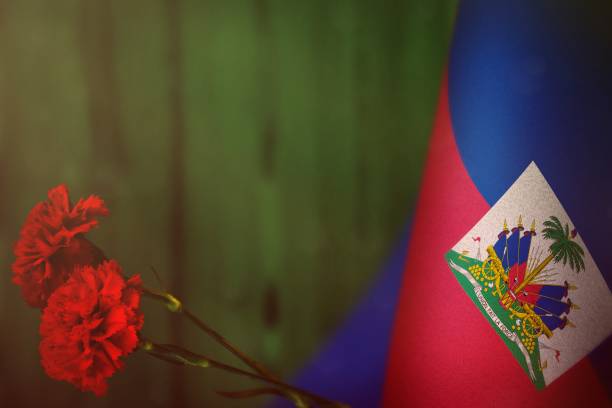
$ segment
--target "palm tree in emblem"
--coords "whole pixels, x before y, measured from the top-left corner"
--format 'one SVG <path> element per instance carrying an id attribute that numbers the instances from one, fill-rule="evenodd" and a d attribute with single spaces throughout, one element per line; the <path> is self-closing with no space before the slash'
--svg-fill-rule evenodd
<path id="1" fill-rule="evenodd" d="M 565 224 L 565 230 L 557 217 L 551 216 L 550 220 L 543 222 L 546 227 L 543 231 L 544 238 L 555 241 L 550 247 L 551 255 L 553 255 L 555 263 L 562 261 L 565 266 L 569 260 L 570 267 L 577 272 L 585 269 L 583 249 L 573 239 L 576 235 L 575 229 L 570 233 L 568 224 Z"/>
<path id="2" fill-rule="evenodd" d="M 584 252 L 580 245 L 573 240 L 576 235 L 576 229 L 570 232 L 568 224 L 562 225 L 559 219 L 551 215 L 550 219 L 544 222 L 543 237 L 554 242 L 549 247 L 550 254 L 538 265 L 534 268 L 514 291 L 518 292 L 535 278 L 552 260 L 556 263 L 561 262 L 565 265 L 569 264 L 570 268 L 577 273 L 585 269 L 584 256 Z"/>

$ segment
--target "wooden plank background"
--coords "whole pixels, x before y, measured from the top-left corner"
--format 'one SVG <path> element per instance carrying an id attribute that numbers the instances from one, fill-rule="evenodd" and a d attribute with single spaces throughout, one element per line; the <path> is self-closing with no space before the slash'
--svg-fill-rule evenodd
<path id="1" fill-rule="evenodd" d="M 0 263 L 4 272 L 0 287 L 0 406 L 159 406 L 254 406 L 253 402 L 227 402 L 215 396 L 212 389 L 236 389 L 251 383 L 210 371 L 175 368 L 137 353 L 128 359 L 125 371 L 112 378 L 109 396 L 99 399 L 47 378 L 38 361 L 38 311 L 26 308 L 10 278 L 11 249 L 27 211 L 55 184 L 66 182 L 76 198 L 96 192 L 106 200 L 112 214 L 91 237 L 131 273 L 141 273 L 150 287 L 157 284 L 148 267 L 155 265 L 165 286 L 175 291 L 202 317 L 248 352 L 287 378 L 311 356 L 369 286 L 412 210 L 456 6 L 455 0 L 424 1 L 138 0 L 0 0 Z M 145 302 L 147 335 L 163 341 L 172 341 L 234 361 L 199 333 L 154 305 Z"/>

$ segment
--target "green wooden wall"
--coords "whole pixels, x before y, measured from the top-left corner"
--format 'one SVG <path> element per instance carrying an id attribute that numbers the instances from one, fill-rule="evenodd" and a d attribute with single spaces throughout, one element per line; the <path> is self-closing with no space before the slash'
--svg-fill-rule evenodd
<path id="1" fill-rule="evenodd" d="M 227 402 L 215 396 L 212 389 L 232 389 L 251 384 L 216 372 L 175 368 L 137 352 L 128 360 L 125 371 L 112 379 L 109 395 L 101 400 L 46 377 L 38 361 L 38 311 L 26 308 L 10 278 L 11 249 L 27 211 L 55 184 L 67 182 L 75 198 L 95 192 L 105 199 L 112 212 L 92 238 L 130 273 L 141 273 L 149 286 L 157 285 L 149 266 L 159 270 L 164 286 L 176 292 L 194 311 L 251 354 L 287 378 L 313 354 L 369 286 L 387 256 L 413 207 L 457 1 L 453 0 L 402 1 L 160 0 L 0 0 L 0 263 L 5 272 L 0 289 L 0 405 L 5 406 L 234 406 L 254 406 L 254 402 Z M 146 300 L 145 334 L 161 341 L 174 341 L 229 361 L 235 361 L 193 329 Z"/>

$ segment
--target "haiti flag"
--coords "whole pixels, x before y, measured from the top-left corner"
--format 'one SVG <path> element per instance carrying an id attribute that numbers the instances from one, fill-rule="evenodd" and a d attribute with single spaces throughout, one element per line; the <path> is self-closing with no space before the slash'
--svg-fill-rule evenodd
<path id="1" fill-rule="evenodd" d="M 357 407 L 538 407 L 609 406 L 612 393 L 612 343 L 608 338 L 612 330 L 612 257 L 610 249 L 612 221 L 612 3 L 600 1 L 519 1 L 508 2 L 465 0 L 460 3 L 447 68 L 441 84 L 440 97 L 417 209 L 410 227 L 376 285 L 326 347 L 297 378 L 296 383 Z"/>
<path id="2" fill-rule="evenodd" d="M 612 229 L 612 42 L 612 7 L 601 2 L 572 2 L 532 1 L 498 2 L 467 0 L 460 4 L 447 71 L 441 89 L 439 104 L 395 318 L 383 399 L 385 407 L 422 406 L 605 406 L 609 405 L 610 345 L 604 342 L 612 331 L 612 260 L 609 233 Z"/>

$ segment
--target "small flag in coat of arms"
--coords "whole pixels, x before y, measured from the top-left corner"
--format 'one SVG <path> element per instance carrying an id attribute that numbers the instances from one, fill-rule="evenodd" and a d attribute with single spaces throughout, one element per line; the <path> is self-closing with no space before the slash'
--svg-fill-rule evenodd
<path id="1" fill-rule="evenodd" d="M 536 387 L 543 388 L 568 370 L 608 337 L 612 331 L 612 295 L 595 262 L 582 239 L 578 228 L 572 222 L 553 191 L 533 161 L 500 199 L 488 212 L 446 255 L 447 262 L 459 283 L 510 350 Z"/>

